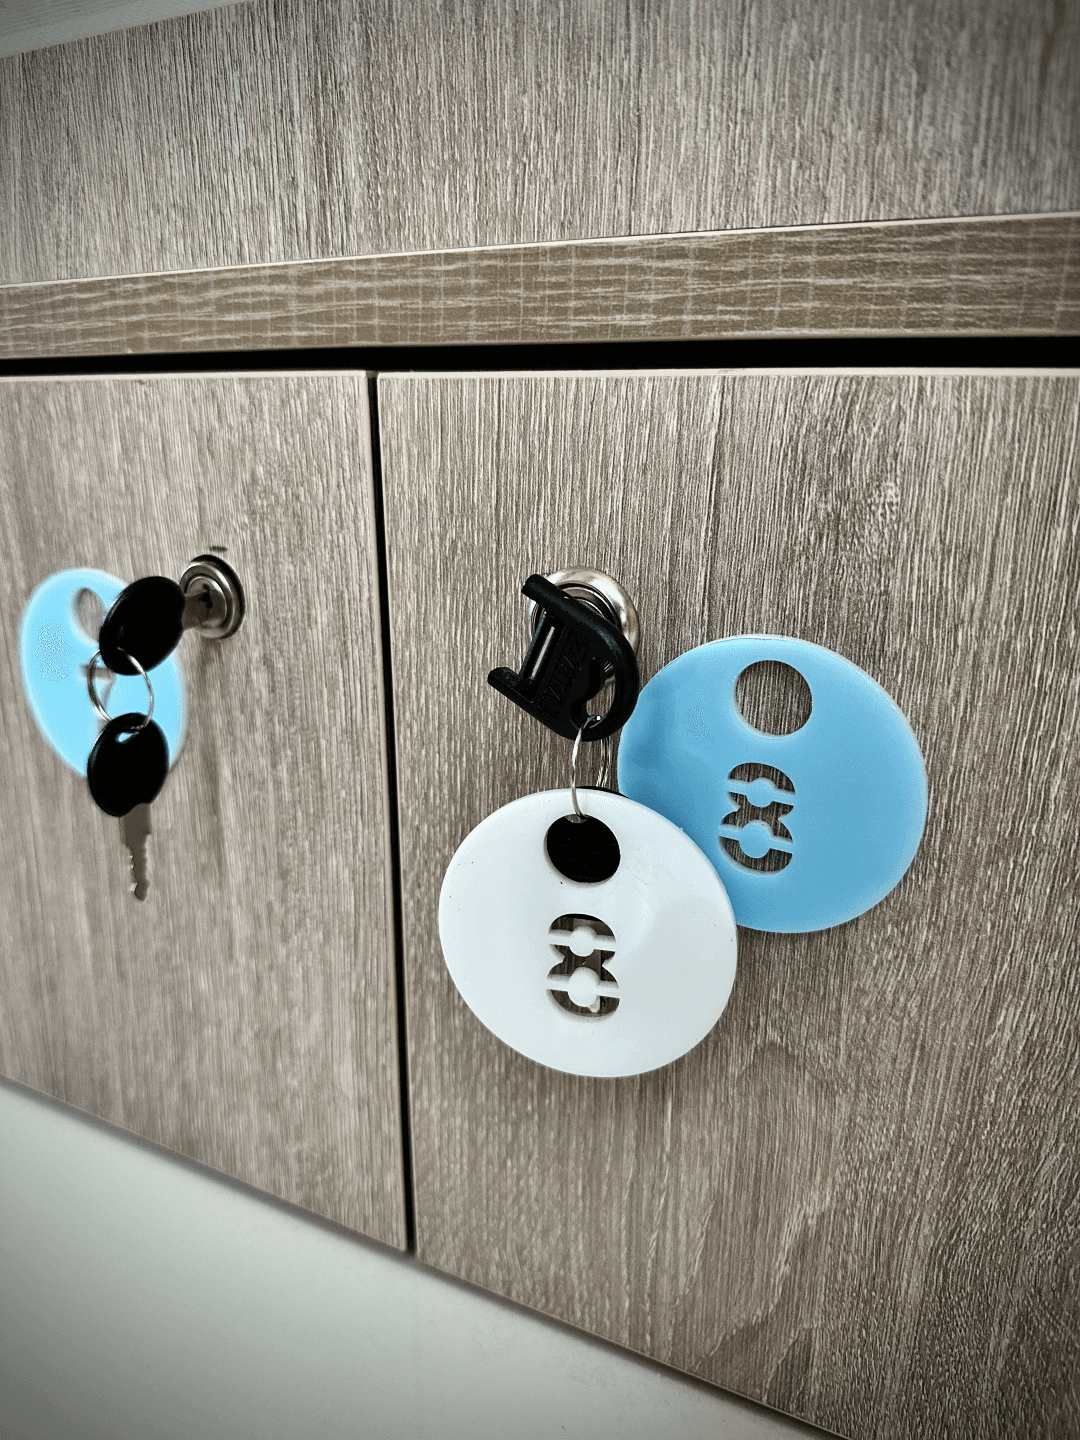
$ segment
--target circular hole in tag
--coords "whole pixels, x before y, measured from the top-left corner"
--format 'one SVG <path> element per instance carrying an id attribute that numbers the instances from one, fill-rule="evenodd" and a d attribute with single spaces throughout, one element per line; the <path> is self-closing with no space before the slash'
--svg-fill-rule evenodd
<path id="1" fill-rule="evenodd" d="M 96 646 L 102 622 L 104 618 L 105 608 L 101 599 L 93 590 L 83 587 L 75 594 L 73 603 L 76 622 L 86 638 Z"/>
<path id="2" fill-rule="evenodd" d="M 621 860 L 620 848 L 614 832 L 603 822 L 593 817 L 580 818 L 565 815 L 550 826 L 545 837 L 545 848 L 548 857 L 555 869 L 566 878 L 577 883 L 598 883 L 609 879 L 617 870 Z"/>
<path id="3" fill-rule="evenodd" d="M 805 726 L 812 710 L 812 695 L 805 678 L 793 667 L 783 662 L 766 660 L 754 663 L 744 668 L 736 678 L 734 690 L 735 705 L 743 719 L 758 732 L 769 735 L 789 735 Z"/>

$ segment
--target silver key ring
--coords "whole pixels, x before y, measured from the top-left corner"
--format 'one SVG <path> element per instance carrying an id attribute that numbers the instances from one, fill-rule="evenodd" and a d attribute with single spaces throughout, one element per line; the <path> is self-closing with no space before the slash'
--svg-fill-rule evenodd
<path id="1" fill-rule="evenodd" d="M 584 727 L 580 727 L 577 733 L 571 755 L 571 776 L 570 791 L 574 812 L 573 820 L 582 821 L 587 818 L 581 810 L 577 794 L 577 761 Z M 600 789 L 607 789 L 613 755 L 613 736 L 607 736 L 601 741 L 602 749 L 602 765 L 597 784 Z"/>
<path id="2" fill-rule="evenodd" d="M 104 708 L 97 695 L 94 680 L 94 674 L 102 655 L 99 649 L 92 658 L 87 667 L 87 687 L 90 698 L 97 715 L 108 724 L 112 718 Z M 152 686 L 146 671 L 138 660 L 127 652 L 118 651 L 128 659 L 142 677 L 147 688 L 148 696 L 148 709 L 141 722 L 131 733 L 137 733 L 146 727 L 152 716 L 154 708 L 154 695 Z M 107 669 L 102 663 L 101 669 Z"/>

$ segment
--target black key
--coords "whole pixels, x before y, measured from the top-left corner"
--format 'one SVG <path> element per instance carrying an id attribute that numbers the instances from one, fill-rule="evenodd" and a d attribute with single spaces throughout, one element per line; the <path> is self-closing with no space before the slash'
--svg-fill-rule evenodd
<path id="1" fill-rule="evenodd" d="M 490 671 L 487 682 L 557 734 L 572 740 L 580 733 L 587 742 L 611 736 L 628 720 L 636 704 L 640 680 L 635 652 L 621 631 L 539 574 L 528 577 L 521 592 L 541 607 L 540 619 L 518 674 L 506 666 Z M 600 692 L 609 677 L 614 681 L 612 701 L 606 715 L 589 715 L 586 703 Z"/>
<path id="2" fill-rule="evenodd" d="M 144 724 L 145 716 L 132 712 L 114 718 L 105 726 L 95 742 L 88 761 L 87 778 L 92 797 L 100 809 L 112 816 L 125 816 L 137 806 L 152 802 L 163 787 L 169 768 L 169 757 L 166 739 L 160 727 L 152 720 Z"/>
<path id="3" fill-rule="evenodd" d="M 112 604 L 101 625 L 98 642 L 103 664 L 115 674 L 132 675 L 139 673 L 127 657 L 133 656 L 147 672 L 164 660 L 178 644 L 183 632 L 182 618 L 185 606 L 185 596 L 179 585 L 165 577 L 149 576 L 136 581 L 124 589 Z"/>

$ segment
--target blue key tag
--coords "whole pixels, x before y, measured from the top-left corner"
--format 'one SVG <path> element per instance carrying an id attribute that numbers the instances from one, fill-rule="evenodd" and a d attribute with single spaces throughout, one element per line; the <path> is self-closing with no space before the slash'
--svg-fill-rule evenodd
<path id="1" fill-rule="evenodd" d="M 20 659 L 24 691 L 37 724 L 45 738 L 70 767 L 85 777 L 89 755 L 103 726 L 93 708 L 87 689 L 85 669 L 98 647 L 96 640 L 86 635 L 77 621 L 75 608 L 79 592 L 85 588 L 97 594 L 106 612 L 125 586 L 125 582 L 105 572 L 91 569 L 71 569 L 51 575 L 33 592 L 24 612 L 20 629 Z M 154 719 L 165 735 L 171 764 L 179 756 L 185 733 L 184 686 L 177 657 L 173 653 L 149 672 L 154 690 Z M 146 687 L 140 676 L 117 676 L 110 684 L 104 671 L 98 670 L 97 690 L 112 715 L 128 712 L 146 713 Z"/>
<path id="2" fill-rule="evenodd" d="M 882 900 L 897 885 L 917 852 L 927 813 L 927 780 L 921 752 L 906 719 L 886 691 L 856 666 L 830 650 L 786 636 L 739 636 L 705 644 L 674 659 L 645 686 L 621 737 L 618 780 L 624 795 L 664 815 L 693 839 L 714 865 L 729 896 L 737 923 L 753 930 L 792 933 L 824 929 L 855 918 Z M 735 696 L 736 681 L 745 668 L 767 660 L 795 668 L 808 685 L 813 703 L 808 720 L 789 735 L 764 734 L 740 715 Z"/>

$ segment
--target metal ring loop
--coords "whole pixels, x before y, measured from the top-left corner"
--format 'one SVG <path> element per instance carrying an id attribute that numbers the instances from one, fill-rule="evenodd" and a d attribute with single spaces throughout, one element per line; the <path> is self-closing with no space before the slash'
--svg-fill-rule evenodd
<path id="1" fill-rule="evenodd" d="M 571 778 L 570 791 L 574 814 L 575 821 L 582 821 L 586 818 L 581 810 L 577 794 L 576 775 L 578 754 L 582 736 L 583 726 L 578 732 L 574 742 L 571 757 Z"/>
<path id="2" fill-rule="evenodd" d="M 609 789 L 614 757 L 614 735 L 607 735 L 601 742 L 602 765 L 597 782 L 598 788 Z"/>
<path id="3" fill-rule="evenodd" d="M 579 729 L 575 739 L 571 756 L 571 776 L 570 791 L 574 814 L 571 818 L 575 821 L 582 821 L 587 818 L 581 810 L 577 792 L 577 762 L 584 726 Z M 613 736 L 606 736 L 601 742 L 602 752 L 602 764 L 597 784 L 600 789 L 607 789 L 613 761 L 614 741 Z"/>
<path id="4" fill-rule="evenodd" d="M 94 680 L 94 674 L 101 656 L 100 650 L 94 654 L 87 667 L 87 687 L 90 699 L 97 714 L 104 722 L 109 723 L 112 718 L 104 708 L 97 696 Z M 120 651 L 136 668 L 146 684 L 148 695 L 148 709 L 140 724 L 131 733 L 138 733 L 150 722 L 154 708 L 154 695 L 152 686 L 146 671 L 138 660 L 127 652 Z M 108 668 L 102 665 L 102 669 Z"/>

